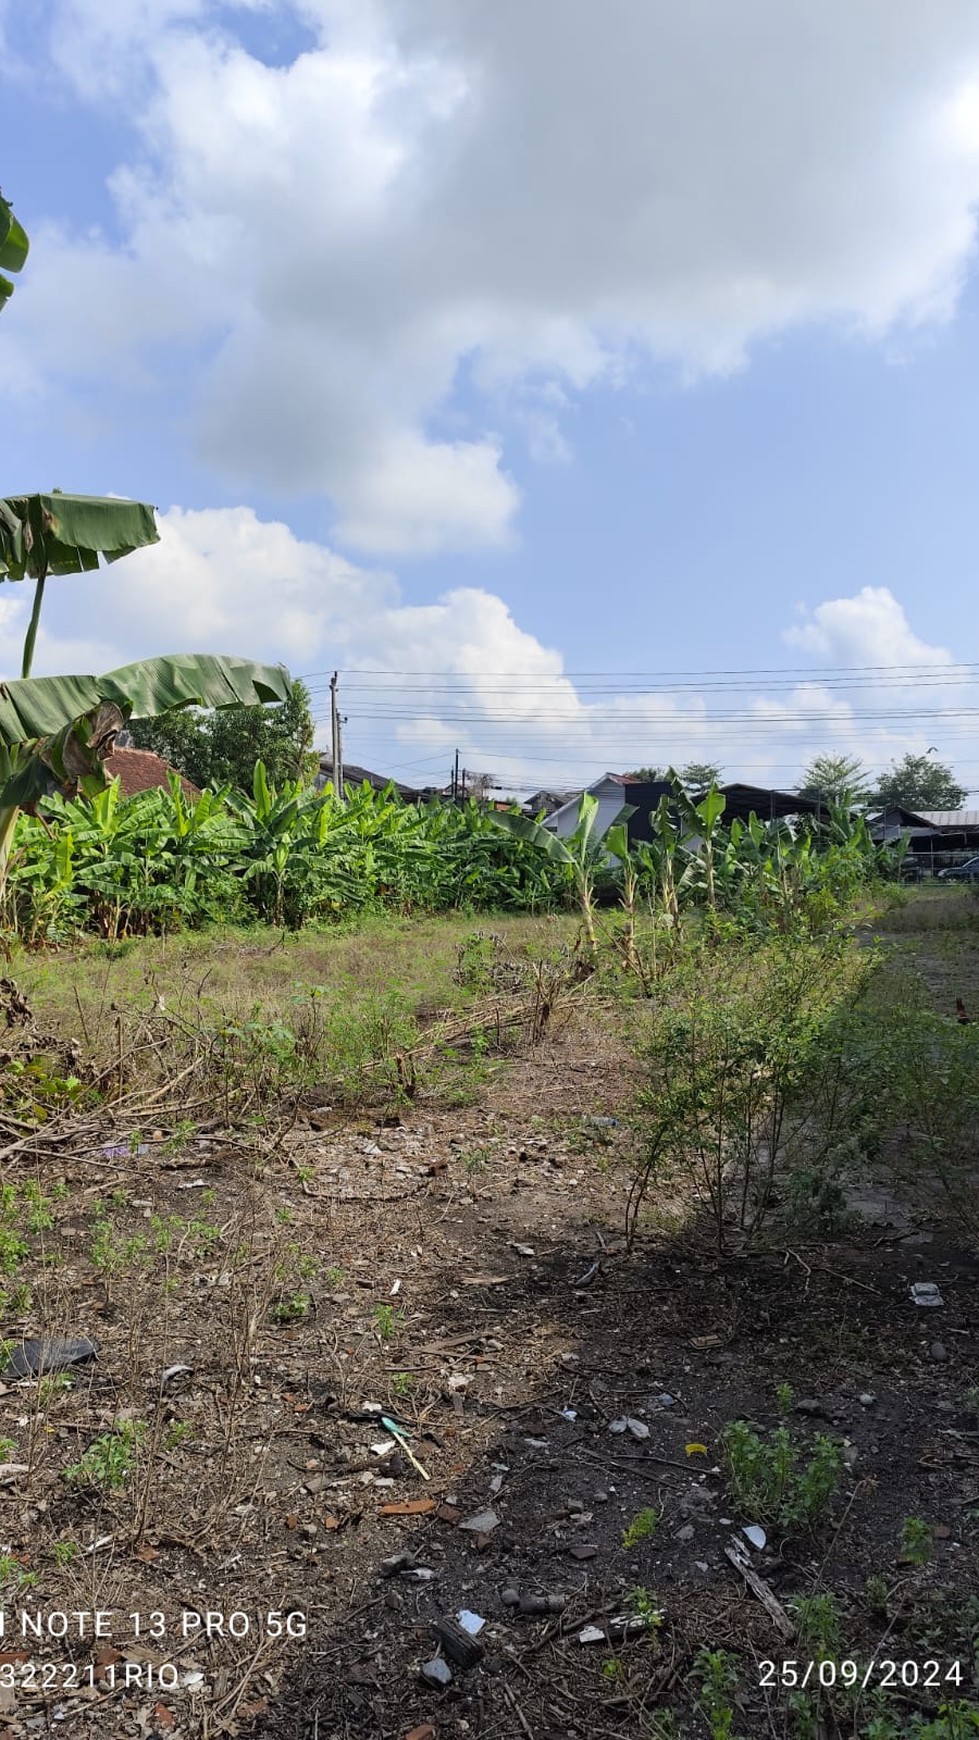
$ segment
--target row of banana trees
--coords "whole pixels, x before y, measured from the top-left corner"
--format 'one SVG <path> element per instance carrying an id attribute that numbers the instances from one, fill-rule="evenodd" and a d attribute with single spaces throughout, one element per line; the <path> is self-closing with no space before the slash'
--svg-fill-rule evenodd
<path id="1" fill-rule="evenodd" d="M 894 864 L 873 845 L 862 819 L 837 809 L 817 831 L 752 819 L 723 826 L 723 797 L 714 791 L 696 806 L 680 790 L 652 816 L 652 839 L 629 846 L 625 811 L 602 837 L 594 798 L 582 798 L 577 829 L 561 841 L 539 823 L 478 805 L 406 804 L 391 790 L 379 793 L 366 784 L 341 803 L 330 789 L 318 794 L 299 784 L 275 791 L 259 762 L 250 798 L 227 789 L 188 800 L 175 776 L 168 788 L 122 800 L 117 781 L 89 796 L 49 796 L 18 821 L 0 913 L 4 930 L 32 947 L 90 933 L 107 939 L 211 922 L 262 922 L 290 928 L 386 909 L 403 913 L 452 910 L 543 911 L 577 904 L 589 947 L 598 950 L 601 908 L 618 903 L 625 910 L 625 953 L 634 951 L 636 927 L 648 913 L 679 929 L 684 914 L 703 909 L 769 928 L 790 928 L 798 913 L 820 895 L 839 903 Z"/>

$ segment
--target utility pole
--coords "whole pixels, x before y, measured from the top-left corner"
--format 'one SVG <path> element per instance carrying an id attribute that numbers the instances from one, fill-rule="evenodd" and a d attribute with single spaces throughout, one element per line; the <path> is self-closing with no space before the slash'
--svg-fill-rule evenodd
<path id="1" fill-rule="evenodd" d="M 462 771 L 462 783 L 461 794 L 463 801 L 465 801 L 466 795 L 467 769 L 466 771 L 465 767 Z"/>
<path id="2" fill-rule="evenodd" d="M 333 672 L 330 683 L 331 709 L 331 750 L 332 770 L 334 793 L 342 804 L 344 796 L 341 722 L 338 703 L 338 672 Z"/>
<path id="3" fill-rule="evenodd" d="M 456 748 L 452 780 L 452 801 L 456 802 L 459 792 L 459 750 Z"/>

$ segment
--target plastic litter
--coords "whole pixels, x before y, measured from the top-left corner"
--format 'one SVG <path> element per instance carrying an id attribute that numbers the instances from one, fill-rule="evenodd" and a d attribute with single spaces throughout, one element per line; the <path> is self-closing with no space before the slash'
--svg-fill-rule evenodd
<path id="1" fill-rule="evenodd" d="M 765 1530 L 758 1525 L 745 1525 L 742 1531 L 749 1543 L 758 1550 L 763 1550 L 767 1543 L 767 1536 Z"/>
<path id="2" fill-rule="evenodd" d="M 628 1431 L 639 1442 L 649 1438 L 649 1427 L 643 1422 L 633 1417 L 622 1417 L 611 1422 L 609 1428 L 613 1433 L 622 1434 Z"/>
<path id="3" fill-rule="evenodd" d="M 920 1307 L 941 1307 L 945 1303 L 937 1285 L 930 1282 L 917 1282 L 911 1286 L 911 1295 L 915 1304 Z"/>
<path id="4" fill-rule="evenodd" d="M 456 1617 L 459 1624 L 470 1636 L 477 1636 L 487 1622 L 483 1617 L 466 1608 L 458 1611 Z"/>
<path id="5" fill-rule="evenodd" d="M 98 1345 L 85 1337 L 68 1339 L 52 1338 L 29 1338 L 11 1347 L 8 1342 L 9 1361 L 0 1374 L 0 1381 L 8 1382 L 49 1372 L 62 1370 L 94 1361 L 98 1354 Z"/>

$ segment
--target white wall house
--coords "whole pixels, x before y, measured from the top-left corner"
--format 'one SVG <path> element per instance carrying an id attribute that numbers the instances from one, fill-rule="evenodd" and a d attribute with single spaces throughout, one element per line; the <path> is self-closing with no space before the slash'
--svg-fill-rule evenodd
<path id="1" fill-rule="evenodd" d="M 629 790 L 620 777 L 607 772 L 587 788 L 587 792 L 598 800 L 599 807 L 596 830 L 597 837 L 602 837 L 615 820 L 622 808 L 629 803 Z M 568 837 L 573 833 L 578 821 L 580 796 L 575 796 L 545 819 L 544 826 L 562 838 Z"/>

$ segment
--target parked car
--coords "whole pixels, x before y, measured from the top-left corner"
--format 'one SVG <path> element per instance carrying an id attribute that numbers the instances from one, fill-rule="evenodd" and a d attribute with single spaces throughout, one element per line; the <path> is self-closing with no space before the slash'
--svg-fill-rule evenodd
<path id="1" fill-rule="evenodd" d="M 946 880 L 959 880 L 973 882 L 979 881 L 979 855 L 971 858 L 962 864 L 945 868 L 939 872 L 939 878 Z"/>

